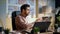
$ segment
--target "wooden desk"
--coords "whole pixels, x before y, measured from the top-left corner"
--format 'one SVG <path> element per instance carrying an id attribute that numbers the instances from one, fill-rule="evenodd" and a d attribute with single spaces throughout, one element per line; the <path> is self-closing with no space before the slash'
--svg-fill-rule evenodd
<path id="1" fill-rule="evenodd" d="M 53 34 L 53 32 L 46 32 L 44 33 L 39 33 L 42 34 Z"/>
<path id="2" fill-rule="evenodd" d="M 43 33 L 38 33 L 41 34 L 53 34 L 53 32 L 45 32 Z M 19 32 L 11 32 L 8 34 L 22 34 Z M 2 34 L 1 32 L 0 34 Z M 35 34 L 36 34 L 36 33 L 35 32 Z"/>
<path id="3" fill-rule="evenodd" d="M 60 34 L 60 32 L 53 32 L 53 34 Z"/>
<path id="4" fill-rule="evenodd" d="M 53 32 L 45 32 L 43 33 L 33 33 L 36 34 L 53 34 Z"/>
<path id="5" fill-rule="evenodd" d="M 0 32 L 0 34 L 2 34 L 2 32 Z"/>

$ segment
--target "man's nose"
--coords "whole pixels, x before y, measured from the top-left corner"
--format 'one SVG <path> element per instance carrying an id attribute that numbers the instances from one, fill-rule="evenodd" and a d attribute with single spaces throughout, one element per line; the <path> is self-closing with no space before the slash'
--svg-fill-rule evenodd
<path id="1" fill-rule="evenodd" d="M 30 13 L 30 11 L 27 12 Z"/>

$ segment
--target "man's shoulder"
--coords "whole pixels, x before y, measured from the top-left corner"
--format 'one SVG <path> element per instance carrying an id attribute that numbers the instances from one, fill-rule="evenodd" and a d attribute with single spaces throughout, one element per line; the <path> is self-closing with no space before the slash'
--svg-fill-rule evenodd
<path id="1" fill-rule="evenodd" d="M 19 21 L 21 18 L 19 16 L 21 15 L 17 15 L 15 18 L 15 20 Z"/>
<path id="2" fill-rule="evenodd" d="M 21 15 L 17 15 L 16 17 L 21 17 Z"/>
<path id="3" fill-rule="evenodd" d="M 19 18 L 21 16 L 19 15 L 18 15 L 14 18 Z"/>

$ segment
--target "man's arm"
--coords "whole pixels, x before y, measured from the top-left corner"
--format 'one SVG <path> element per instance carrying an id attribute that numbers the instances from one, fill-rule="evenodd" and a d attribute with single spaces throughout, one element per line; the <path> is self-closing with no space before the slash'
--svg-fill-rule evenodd
<path id="1" fill-rule="evenodd" d="M 38 18 L 33 22 L 28 24 L 28 28 L 32 28 L 33 27 L 35 23 L 43 21 L 42 20 L 42 18 Z"/>
<path id="2" fill-rule="evenodd" d="M 27 27 L 27 25 L 22 22 L 19 17 L 17 17 L 15 18 L 16 28 L 19 29 L 26 29 Z"/>

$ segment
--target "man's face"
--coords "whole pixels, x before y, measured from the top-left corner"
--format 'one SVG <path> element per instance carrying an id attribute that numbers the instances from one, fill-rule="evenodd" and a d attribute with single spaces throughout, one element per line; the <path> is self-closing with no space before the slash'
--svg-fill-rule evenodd
<path id="1" fill-rule="evenodd" d="M 26 16 L 29 15 L 30 11 L 30 7 L 27 7 L 25 11 L 24 11 Z"/>

